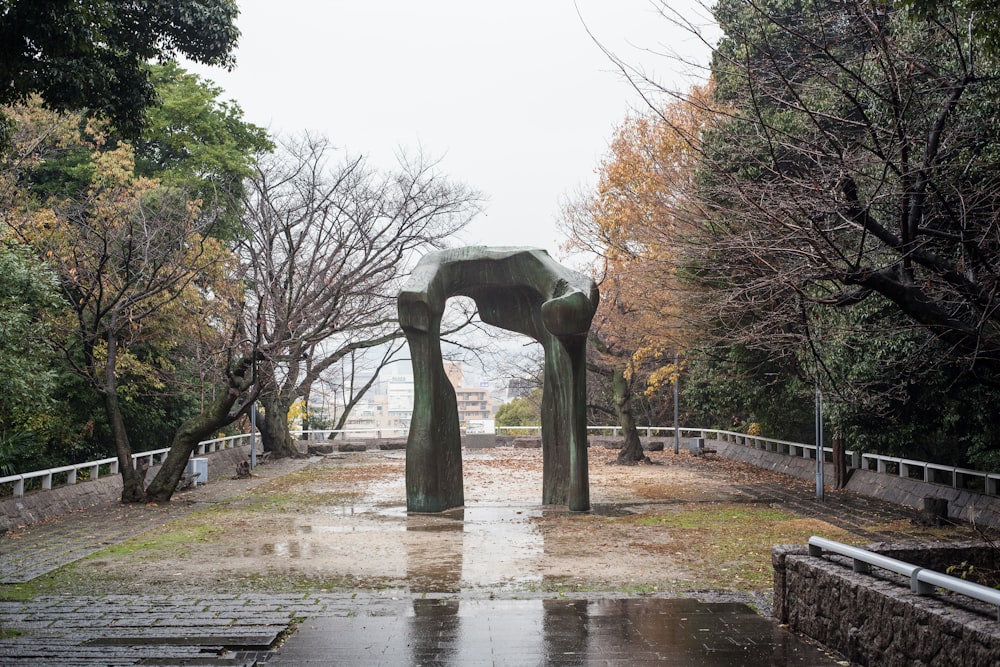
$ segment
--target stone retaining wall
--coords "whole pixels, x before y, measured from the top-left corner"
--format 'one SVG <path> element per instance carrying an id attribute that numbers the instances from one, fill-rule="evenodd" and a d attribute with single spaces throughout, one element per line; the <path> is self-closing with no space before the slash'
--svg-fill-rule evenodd
<path id="1" fill-rule="evenodd" d="M 852 469 L 846 488 L 854 492 L 922 510 L 924 497 L 942 498 L 948 500 L 948 517 L 975 524 L 1000 528 L 1000 498 L 902 477 L 861 469 Z M 815 460 L 772 452 L 723 441 L 713 440 L 709 444 L 720 455 L 802 479 L 815 480 L 816 469 Z M 832 483 L 834 477 L 833 463 L 825 463 L 825 479 Z"/>
<path id="2" fill-rule="evenodd" d="M 119 474 L 103 476 L 97 479 L 57 487 L 50 490 L 31 491 L 20 497 L 11 497 L 0 499 L 0 532 L 35 523 L 98 504 L 119 499 L 121 495 L 122 482 Z M 197 458 L 207 458 L 209 462 L 209 481 L 220 476 L 230 476 L 234 474 L 237 463 L 246 459 L 249 453 L 249 445 L 209 453 Z M 147 473 L 146 479 L 151 480 L 160 467 L 154 465 Z"/>
<path id="3" fill-rule="evenodd" d="M 853 572 L 849 559 L 810 557 L 805 546 L 775 547 L 772 556 L 774 571 L 774 615 L 781 622 L 839 652 L 854 663 L 865 666 L 894 667 L 926 666 L 994 667 L 1000 663 L 1000 624 L 997 620 L 995 607 L 979 603 L 963 596 L 919 596 L 910 591 L 907 580 L 891 573 L 862 574 Z M 878 551 L 892 557 L 908 554 L 915 559 L 907 561 L 919 565 L 919 546 Z M 929 560 L 944 557 L 944 547 L 934 547 L 937 553 L 928 555 Z M 948 560 L 963 559 L 961 550 L 951 549 Z"/>

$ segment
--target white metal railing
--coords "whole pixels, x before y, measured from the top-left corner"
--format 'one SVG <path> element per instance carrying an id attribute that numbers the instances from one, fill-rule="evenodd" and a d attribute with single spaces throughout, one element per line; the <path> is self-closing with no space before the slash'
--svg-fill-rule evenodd
<path id="1" fill-rule="evenodd" d="M 339 436 L 344 436 L 340 439 L 355 438 L 361 438 L 379 440 L 389 438 L 407 438 L 409 427 L 387 428 L 373 428 L 331 429 L 310 429 L 306 430 L 294 429 L 290 432 L 307 440 L 317 440 L 334 439 Z"/>
<path id="2" fill-rule="evenodd" d="M 119 464 L 116 456 L 99 460 L 0 477 L 0 485 L 11 485 L 12 495 L 16 497 L 24 497 L 26 482 L 33 479 L 41 479 L 41 490 L 51 490 L 55 480 L 65 472 L 65 485 L 74 485 L 82 478 L 89 480 L 95 480 L 102 476 L 115 475 L 119 474 Z M 250 433 L 241 435 L 224 437 L 200 442 L 196 450 L 198 455 L 238 446 L 242 441 L 250 438 Z M 133 464 L 143 459 L 149 466 L 163 463 L 170 448 L 164 448 L 132 454 Z M 82 470 L 85 474 L 81 475 Z"/>
<path id="3" fill-rule="evenodd" d="M 940 588 L 964 595 L 997 606 L 997 621 L 1000 622 L 1000 590 L 941 573 L 862 549 L 817 536 L 813 536 L 808 539 L 809 556 L 821 557 L 824 551 L 852 558 L 852 567 L 855 572 L 870 572 L 872 566 L 899 574 L 909 579 L 910 590 L 919 595 L 930 595 Z"/>
<path id="4" fill-rule="evenodd" d="M 25 492 L 25 483 L 33 479 L 41 479 L 41 490 L 50 490 L 64 472 L 65 480 L 61 485 L 73 485 L 82 479 L 95 480 L 101 477 L 119 474 L 119 465 L 116 456 L 99 460 L 0 477 L 0 485 L 10 485 L 12 496 L 23 497 Z M 374 429 L 317 430 L 293 430 L 292 433 L 301 436 L 326 438 L 332 434 L 336 436 L 380 439 L 390 437 L 405 437 L 408 430 L 403 428 L 391 429 Z M 198 443 L 195 453 L 200 456 L 217 451 L 243 445 L 252 438 L 250 433 L 211 439 Z M 132 454 L 133 463 L 143 460 L 150 466 L 163 463 L 170 448 L 165 448 Z"/>
<path id="5" fill-rule="evenodd" d="M 847 450 L 846 454 L 851 458 L 853 467 L 980 493 L 990 496 L 1000 496 L 1000 473 L 980 471 L 884 455 Z M 817 447 L 813 444 L 800 443 L 718 429 L 678 428 L 679 437 L 699 437 L 727 442 L 780 454 L 815 460 Z M 645 426 L 638 429 L 648 437 L 665 436 L 673 437 L 674 427 L 653 427 Z M 516 427 L 497 427 L 497 432 L 509 434 L 540 433 L 540 426 L 520 426 Z M 605 434 L 617 437 L 622 429 L 613 426 L 601 427 L 590 426 L 587 432 Z M 833 462 L 833 448 L 823 447 L 824 462 Z"/>
<path id="6" fill-rule="evenodd" d="M 1000 496 L 1000 473 L 980 471 L 885 455 L 847 450 L 846 454 L 851 458 L 853 467 L 954 488 L 971 491 L 994 497 Z M 708 437 L 749 447 L 794 456 L 816 460 L 816 445 L 796 443 L 727 431 L 705 430 Z M 831 447 L 823 447 L 824 462 L 833 462 L 833 451 Z"/>
<path id="7" fill-rule="evenodd" d="M 542 426 L 497 426 L 496 430 L 497 434 L 517 435 L 532 434 L 540 434 Z M 646 437 L 673 437 L 674 427 L 662 427 L 644 426 L 639 428 L 640 434 Z M 588 434 L 607 435 L 618 437 L 622 428 L 618 426 L 587 426 Z M 703 437 L 708 431 L 698 428 L 677 428 L 682 438 L 686 432 L 690 437 Z"/>

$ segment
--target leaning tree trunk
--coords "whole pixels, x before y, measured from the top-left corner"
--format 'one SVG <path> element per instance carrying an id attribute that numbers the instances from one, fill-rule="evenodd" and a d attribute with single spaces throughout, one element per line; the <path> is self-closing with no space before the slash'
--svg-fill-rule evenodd
<path id="1" fill-rule="evenodd" d="M 233 407 L 252 382 L 249 359 L 242 359 L 230 376 L 230 386 L 206 410 L 184 422 L 175 433 L 166 459 L 158 472 L 146 490 L 146 495 L 149 501 L 168 502 L 174 493 L 185 470 L 187 463 L 198 444 L 219 429 L 228 425 L 238 418 L 242 411 L 231 412 Z"/>
<path id="2" fill-rule="evenodd" d="M 138 469 L 132 457 L 132 453 L 115 387 L 110 387 L 104 393 L 105 407 L 112 433 L 123 484 L 121 501 L 125 503 L 139 503 L 147 501 L 144 488 L 145 469 Z"/>
<path id="3" fill-rule="evenodd" d="M 640 461 L 648 460 L 644 452 L 638 433 L 632 407 L 632 395 L 630 390 L 629 383 L 621 369 L 614 369 L 612 376 L 613 398 L 620 425 L 624 436 L 624 444 L 616 460 L 616 464 L 630 465 Z"/>
<path id="4" fill-rule="evenodd" d="M 103 376 L 97 386 L 103 395 L 108 422 L 111 429 L 123 485 L 121 500 L 125 503 L 136 503 L 145 502 L 144 483 L 146 468 L 137 466 L 132 457 L 132 451 L 124 421 L 117 391 L 116 365 L 117 357 L 117 338 L 114 327 L 118 315 L 113 312 L 111 316 L 111 326 L 108 331 L 106 356 L 100 371 Z"/>
<path id="5" fill-rule="evenodd" d="M 275 458 L 297 457 L 299 453 L 292 438 L 288 424 L 288 414 L 292 401 L 285 400 L 280 396 L 271 395 L 260 399 L 264 406 L 264 413 L 258 421 L 263 449 Z"/>

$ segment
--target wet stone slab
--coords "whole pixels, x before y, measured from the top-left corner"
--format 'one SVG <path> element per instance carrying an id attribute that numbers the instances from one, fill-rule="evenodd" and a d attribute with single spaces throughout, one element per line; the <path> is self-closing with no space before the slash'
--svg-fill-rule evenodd
<path id="1" fill-rule="evenodd" d="M 339 664 L 389 665 L 410 664 L 474 665 L 539 664 L 572 665 L 612 664 L 723 667 L 769 667 L 837 665 L 837 661 L 740 603 L 703 603 L 691 600 L 661 599 L 581 600 L 415 600 L 400 603 L 396 615 L 309 618 L 268 661 L 268 665 L 316 665 Z"/>
<path id="2" fill-rule="evenodd" d="M 281 634 L 289 631 L 294 610 L 261 614 L 258 600 L 227 597 L 208 600 L 182 596 L 110 596 L 95 598 L 68 596 L 48 596 L 25 602 L 8 601 L 0 604 L 0 623 L 9 636 L 0 640 L 0 665 L 253 665 L 262 663 Z M 279 607 L 279 601 L 273 601 L 268 607 Z"/>

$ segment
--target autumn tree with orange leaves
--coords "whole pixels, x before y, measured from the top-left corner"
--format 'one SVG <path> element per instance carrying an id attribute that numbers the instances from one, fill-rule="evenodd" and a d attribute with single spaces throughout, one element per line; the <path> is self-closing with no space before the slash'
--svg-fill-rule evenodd
<path id="1" fill-rule="evenodd" d="M 591 375 L 590 407 L 614 416 L 623 430 L 625 443 L 617 462 L 632 463 L 645 459 L 636 422 L 637 396 L 653 398 L 676 381 L 681 367 L 675 360 L 688 337 L 680 308 L 676 248 L 685 234 L 701 133 L 711 117 L 707 110 L 708 86 L 692 88 L 689 99 L 678 99 L 660 112 L 631 116 L 617 129 L 607 158 L 601 163 L 596 191 L 571 203 L 564 211 L 563 225 L 570 238 L 566 249 L 595 259 L 593 272 L 602 292 L 602 303 L 592 323 L 588 364 Z M 659 422 L 665 417 L 664 409 L 650 410 L 649 419 Z M 650 401 L 646 404 L 673 407 L 664 401 Z"/>

